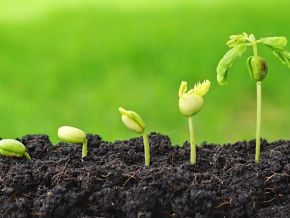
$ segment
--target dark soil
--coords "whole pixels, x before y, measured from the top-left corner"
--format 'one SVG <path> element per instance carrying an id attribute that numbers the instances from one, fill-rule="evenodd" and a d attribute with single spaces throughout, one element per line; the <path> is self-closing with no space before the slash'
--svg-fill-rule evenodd
<path id="1" fill-rule="evenodd" d="M 97 135 L 88 134 L 88 155 L 82 163 L 81 158 L 81 145 L 68 145 L 63 143 L 53 146 L 46 135 L 26 135 L 21 140 L 33 160 L 27 161 L 23 158 L 12 158 L 0 156 L 0 217 L 123 217 L 129 218 L 154 217 L 158 218 L 167 217 L 263 217 L 290 217 L 290 141 L 277 141 L 271 144 L 262 139 L 261 158 L 259 163 L 254 163 L 255 147 L 255 141 L 243 142 L 221 146 L 213 144 L 205 144 L 197 148 L 197 165 L 191 165 L 189 159 L 189 144 L 185 143 L 183 147 L 172 146 L 169 137 L 151 132 L 149 139 L 151 154 L 151 166 L 144 167 L 143 144 L 142 138 L 135 138 L 128 141 L 105 142 Z"/>

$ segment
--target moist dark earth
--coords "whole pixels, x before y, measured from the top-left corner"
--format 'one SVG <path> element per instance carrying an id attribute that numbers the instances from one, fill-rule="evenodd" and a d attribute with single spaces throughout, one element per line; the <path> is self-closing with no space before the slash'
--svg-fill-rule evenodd
<path id="1" fill-rule="evenodd" d="M 122 217 L 126 218 L 175 217 L 181 218 L 192 217 L 290 217 L 290 141 L 281 140 L 271 143 L 261 140 L 261 158 L 259 163 L 255 163 L 255 140 L 222 145 L 204 143 L 197 148 L 197 165 L 190 164 L 190 151 L 188 141 L 181 147 L 172 145 L 169 137 L 155 133 L 150 133 L 149 138 L 151 157 L 151 164 L 148 168 L 144 166 L 144 150 L 142 137 L 112 143 L 104 141 L 97 135 L 88 134 L 88 156 L 82 161 L 81 155 L 82 145 L 69 145 L 62 142 L 53 146 L 47 135 L 26 135 L 20 140 L 27 148 L 32 160 L 28 161 L 22 158 L 0 156 L 0 217 Z"/>

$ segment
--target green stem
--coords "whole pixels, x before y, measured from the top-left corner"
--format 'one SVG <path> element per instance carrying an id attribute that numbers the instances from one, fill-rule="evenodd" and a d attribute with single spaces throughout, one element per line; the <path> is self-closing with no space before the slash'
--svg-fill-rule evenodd
<path id="1" fill-rule="evenodd" d="M 261 106 L 262 102 L 261 97 L 262 97 L 261 90 L 261 81 L 257 82 L 257 115 L 256 138 L 256 148 L 255 161 L 258 162 L 259 162 L 260 154 L 260 145 L 261 127 Z"/>
<path id="2" fill-rule="evenodd" d="M 87 139 L 85 139 L 84 143 L 83 141 L 82 152 L 82 158 L 86 157 L 87 155 Z"/>
<path id="3" fill-rule="evenodd" d="M 196 163 L 196 148 L 195 143 L 194 132 L 193 117 L 188 117 L 189 121 L 189 125 L 190 139 L 190 147 L 191 151 L 190 158 L 191 163 L 194 164 Z"/>
<path id="4" fill-rule="evenodd" d="M 28 160 L 31 160 L 31 158 L 27 152 L 25 152 L 23 156 Z"/>
<path id="5" fill-rule="evenodd" d="M 258 57 L 257 47 L 257 43 L 256 42 L 252 44 L 253 48 L 254 57 Z"/>
<path id="6" fill-rule="evenodd" d="M 143 136 L 144 147 L 145 159 L 145 166 L 149 166 L 150 164 L 150 149 L 148 139 L 148 137 L 145 130 L 144 129 Z"/>

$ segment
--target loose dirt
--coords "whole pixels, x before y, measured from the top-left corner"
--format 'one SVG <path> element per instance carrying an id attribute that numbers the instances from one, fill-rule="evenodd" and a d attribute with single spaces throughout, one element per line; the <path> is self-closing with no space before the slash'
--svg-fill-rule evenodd
<path id="1" fill-rule="evenodd" d="M 197 165 L 192 165 L 189 160 L 190 152 L 188 142 L 184 143 L 183 147 L 172 146 L 169 137 L 151 132 L 149 138 L 151 157 L 151 164 L 148 168 L 144 166 L 144 159 L 143 142 L 141 137 L 125 141 L 105 142 L 97 135 L 88 134 L 88 155 L 83 162 L 81 158 L 82 145 L 69 145 L 63 142 L 53 146 L 46 135 L 26 135 L 20 140 L 27 148 L 32 160 L 28 161 L 23 158 L 13 158 L 0 156 L 0 217 L 94 217 L 151 218 L 176 217 L 180 218 L 193 217 L 262 217 L 281 218 L 290 216 L 290 141 L 277 141 L 269 144 L 266 140 L 261 140 L 261 159 L 259 163 L 255 163 L 254 159 L 255 151 L 255 140 L 239 142 L 222 146 L 214 144 L 204 144 L 197 148 Z"/>

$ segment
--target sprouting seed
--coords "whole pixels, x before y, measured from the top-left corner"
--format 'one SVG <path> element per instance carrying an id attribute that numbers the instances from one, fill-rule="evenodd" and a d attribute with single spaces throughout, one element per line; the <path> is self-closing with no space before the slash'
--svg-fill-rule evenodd
<path id="1" fill-rule="evenodd" d="M 128 111 L 121 107 L 119 107 L 119 110 L 122 116 L 122 118 L 121 116 L 123 122 L 127 128 L 139 134 L 142 134 L 143 138 L 144 145 L 145 161 L 145 166 L 149 166 L 150 164 L 150 150 L 147 133 L 146 134 L 145 127 L 146 127 L 145 124 L 141 118 L 138 114 L 132 111 Z"/>
<path id="2" fill-rule="evenodd" d="M 4 139 L 0 141 L 0 154 L 5 155 L 3 156 L 16 157 L 24 157 L 28 160 L 30 160 L 31 159 L 29 155 L 26 151 L 26 147 L 20 142 L 16 140 L 12 139 Z"/>
<path id="3" fill-rule="evenodd" d="M 274 37 L 269 37 L 263 38 L 256 40 L 253 34 L 248 35 L 246 32 L 242 34 L 230 36 L 230 40 L 226 43 L 231 49 L 227 52 L 219 62 L 217 68 L 217 80 L 220 85 L 224 85 L 227 84 L 229 69 L 232 66 L 233 62 L 245 52 L 248 46 L 252 46 L 254 55 L 249 57 L 246 62 L 247 67 L 251 78 L 256 82 L 257 92 L 257 114 L 256 137 L 256 148 L 255 161 L 259 163 L 260 153 L 260 148 L 261 126 L 261 109 L 262 99 L 261 82 L 266 76 L 268 71 L 268 67 L 265 60 L 261 57 L 258 56 L 257 48 L 257 44 L 261 43 L 267 46 L 271 49 L 273 54 L 284 64 L 286 64 L 290 69 L 290 53 L 283 48 L 287 45 L 287 40 L 284 36 Z"/>
<path id="4" fill-rule="evenodd" d="M 190 148 L 191 152 L 190 159 L 191 163 L 194 164 L 196 163 L 196 152 L 195 137 L 194 133 L 193 116 L 199 112 L 203 105 L 204 101 L 202 96 L 206 94 L 208 91 L 210 87 L 210 82 L 209 80 L 205 80 L 202 84 L 199 82 L 195 84 L 194 88 L 186 92 L 187 90 L 187 82 L 182 81 L 179 91 L 179 109 L 182 115 L 188 117 L 189 124 L 190 140 Z"/>
<path id="5" fill-rule="evenodd" d="M 69 126 L 63 126 L 58 129 L 58 135 L 59 139 L 65 142 L 73 144 L 82 144 L 82 158 L 86 157 L 87 155 L 87 141 L 85 132 L 77 128 Z"/>

